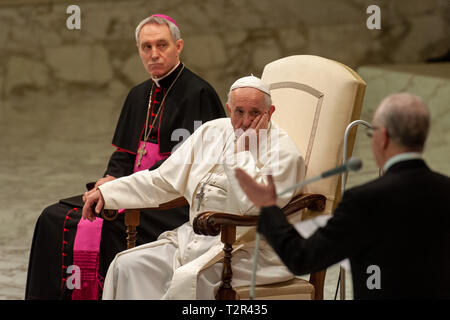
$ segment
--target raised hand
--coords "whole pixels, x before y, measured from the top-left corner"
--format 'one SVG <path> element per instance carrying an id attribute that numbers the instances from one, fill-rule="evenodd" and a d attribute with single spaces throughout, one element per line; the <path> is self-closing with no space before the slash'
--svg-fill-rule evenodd
<path id="1" fill-rule="evenodd" d="M 235 171 L 235 176 L 239 183 L 242 189 L 249 199 L 255 206 L 259 208 L 263 207 L 267 207 L 276 205 L 276 188 L 271 175 L 268 175 L 268 184 L 266 185 L 257 183 L 256 181 L 241 169 L 237 168 Z"/>

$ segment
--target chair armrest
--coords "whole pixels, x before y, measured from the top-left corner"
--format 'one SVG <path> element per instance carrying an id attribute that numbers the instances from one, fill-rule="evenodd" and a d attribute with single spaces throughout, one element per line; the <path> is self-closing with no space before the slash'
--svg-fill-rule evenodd
<path id="1" fill-rule="evenodd" d="M 215 236 L 219 234 L 222 226 L 256 226 L 260 217 L 256 216 L 247 216 L 224 213 L 212 212 L 204 212 L 195 217 L 193 223 L 193 228 L 195 233 L 203 235 Z M 301 194 L 296 196 L 282 209 L 285 215 L 288 216 L 305 208 L 315 211 L 320 211 L 324 210 L 326 202 L 326 197 L 319 194 Z"/>
<path id="2" fill-rule="evenodd" d="M 306 208 L 313 211 L 324 211 L 326 204 L 326 196 L 319 194 L 301 194 L 296 196 L 284 207 L 282 209 L 285 215 L 288 216 L 298 211 Z"/>
<path id="3" fill-rule="evenodd" d="M 127 248 L 129 249 L 134 248 L 136 244 L 136 240 L 137 228 L 140 224 L 140 210 L 167 210 L 188 205 L 188 203 L 184 197 L 180 197 L 168 202 L 162 204 L 157 207 L 149 208 L 129 209 L 125 209 L 124 216 L 124 223 L 126 227 L 127 239 Z M 119 212 L 116 210 L 103 209 L 101 213 L 101 217 L 106 220 L 111 221 L 115 220 L 117 217 Z"/>
<path id="4" fill-rule="evenodd" d="M 221 226 L 253 226 L 257 225 L 259 218 L 258 216 L 247 216 L 224 213 L 212 212 L 204 212 L 195 217 L 193 223 L 193 228 L 195 233 L 202 235 L 215 236 L 221 233 Z"/>
<path id="5" fill-rule="evenodd" d="M 175 208 L 185 206 L 190 204 L 187 201 L 184 197 L 180 197 L 165 203 L 160 204 L 158 207 L 146 208 L 141 208 L 138 210 L 167 210 Z M 101 213 L 102 218 L 106 220 L 111 221 L 117 218 L 118 212 L 118 210 L 103 209 Z M 126 212 L 129 210 L 127 209 L 124 211 Z"/>
<path id="6" fill-rule="evenodd" d="M 165 203 L 160 204 L 158 207 L 150 208 L 143 208 L 146 210 L 167 210 L 175 208 L 190 205 L 184 197 L 180 197 Z"/>

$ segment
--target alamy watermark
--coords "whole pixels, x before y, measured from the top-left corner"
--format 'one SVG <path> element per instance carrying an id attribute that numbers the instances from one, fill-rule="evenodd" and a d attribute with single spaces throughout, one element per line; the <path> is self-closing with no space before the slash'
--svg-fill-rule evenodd
<path id="1" fill-rule="evenodd" d="M 66 25 L 69 30 L 81 30 L 81 8 L 77 5 L 72 4 L 67 7 L 66 12 L 69 16 L 66 21 Z M 366 25 L 369 30 L 381 29 L 381 8 L 377 5 L 373 4 L 368 6 L 366 10 L 366 14 L 370 14 L 366 21 Z"/>
<path id="2" fill-rule="evenodd" d="M 244 130 L 240 129 L 234 130 L 231 126 L 226 129 L 209 126 L 194 132 L 193 136 L 187 129 L 180 128 L 173 131 L 171 138 L 172 141 L 179 141 L 172 151 L 170 159 L 173 164 L 180 165 L 204 164 L 214 165 L 218 164 L 226 167 L 243 166 L 248 162 L 250 153 L 256 163 L 263 164 L 263 169 L 271 172 L 275 172 L 279 169 L 280 151 L 280 137 L 284 134 L 277 128 L 255 130 L 251 129 Z M 196 129 L 200 126 L 201 122 L 196 121 Z M 177 150 L 182 146 L 181 150 Z"/>
<path id="3" fill-rule="evenodd" d="M 371 5 L 367 7 L 366 12 L 366 13 L 371 15 L 366 19 L 366 25 L 369 30 L 377 29 L 381 29 L 381 10 L 379 6 L 377 5 Z"/>
<path id="4" fill-rule="evenodd" d="M 366 269 L 366 273 L 371 275 L 367 278 L 366 283 L 366 285 L 369 290 L 380 289 L 381 289 L 381 270 L 379 266 L 375 265 L 371 265 Z"/>
<path id="5" fill-rule="evenodd" d="M 80 289 L 81 287 L 81 270 L 79 266 L 73 265 L 69 265 L 65 273 L 69 274 L 71 275 L 67 278 L 66 283 L 67 288 L 71 290 L 76 289 Z"/>
<path id="6" fill-rule="evenodd" d="M 67 18 L 66 23 L 66 27 L 70 30 L 75 30 L 73 29 L 80 30 L 81 28 L 81 10 L 79 6 L 77 5 L 69 5 L 66 10 L 66 13 L 71 15 Z"/>

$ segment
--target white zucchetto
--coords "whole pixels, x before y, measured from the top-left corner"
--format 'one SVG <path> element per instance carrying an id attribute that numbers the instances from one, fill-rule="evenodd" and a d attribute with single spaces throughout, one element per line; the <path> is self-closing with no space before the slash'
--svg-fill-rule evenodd
<path id="1" fill-rule="evenodd" d="M 250 87 L 255 88 L 269 95 L 270 97 L 270 90 L 269 85 L 264 82 L 260 79 L 252 75 L 250 76 L 243 77 L 235 81 L 232 85 L 230 89 L 230 92 L 237 88 Z"/>

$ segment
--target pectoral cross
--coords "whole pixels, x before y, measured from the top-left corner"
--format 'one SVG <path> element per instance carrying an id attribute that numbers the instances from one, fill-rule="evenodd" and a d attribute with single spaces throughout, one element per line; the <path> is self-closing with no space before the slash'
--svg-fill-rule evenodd
<path id="1" fill-rule="evenodd" d="M 198 201 L 197 210 L 198 212 L 200 209 L 201 203 L 203 200 L 205 193 L 204 194 L 204 189 L 205 183 L 201 183 L 200 190 L 201 191 L 197 193 L 195 197 L 197 200 Z"/>
<path id="2" fill-rule="evenodd" d="M 141 163 L 142 157 L 147 153 L 145 149 L 145 143 L 142 143 L 142 144 L 138 151 L 138 159 L 137 166 L 139 167 Z"/>

